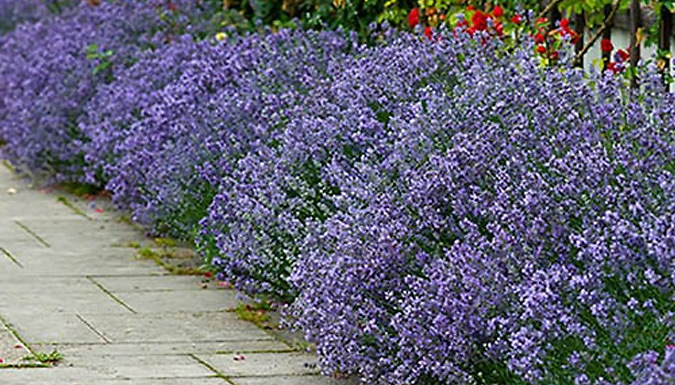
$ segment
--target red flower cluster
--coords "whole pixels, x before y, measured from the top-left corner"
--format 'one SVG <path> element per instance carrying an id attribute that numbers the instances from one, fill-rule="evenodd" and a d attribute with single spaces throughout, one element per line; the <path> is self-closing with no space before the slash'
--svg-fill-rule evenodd
<path id="1" fill-rule="evenodd" d="M 620 49 L 617 51 L 615 56 L 617 61 L 619 61 L 624 62 L 628 60 L 630 56 L 629 53 L 630 48 L 629 48 L 626 50 Z"/>
<path id="2" fill-rule="evenodd" d="M 605 38 L 601 40 L 601 51 L 604 53 L 610 53 L 613 51 L 614 47 L 610 39 Z"/>
<path id="3" fill-rule="evenodd" d="M 537 32 L 539 33 L 535 34 L 534 39 L 535 43 L 540 44 L 544 43 L 545 39 L 544 34 L 541 32 Z"/>
<path id="4" fill-rule="evenodd" d="M 566 18 L 562 18 L 560 22 L 560 27 L 558 30 L 558 34 L 559 32 L 561 36 L 571 36 L 571 40 L 574 45 L 579 39 L 579 36 L 576 31 L 572 30 L 569 26 L 569 20 Z"/>
<path id="5" fill-rule="evenodd" d="M 419 8 L 413 8 L 410 12 L 408 16 L 408 23 L 410 27 L 410 28 L 414 28 L 417 24 L 419 24 L 420 19 L 419 14 Z"/>
<path id="6" fill-rule="evenodd" d="M 445 14 L 437 14 L 437 10 L 435 7 L 425 8 L 425 13 L 424 15 L 427 19 L 433 25 L 439 21 L 445 21 Z M 410 28 L 414 28 L 421 23 L 421 17 L 419 8 L 413 8 L 409 13 L 407 18 L 408 24 Z M 424 30 L 424 34 L 428 39 L 432 40 L 433 33 L 431 25 L 427 25 Z"/>
<path id="7" fill-rule="evenodd" d="M 432 30 L 430 26 L 427 26 L 424 31 L 424 35 L 430 40 L 432 39 Z"/>
<path id="8" fill-rule="evenodd" d="M 569 20 L 565 18 L 560 19 L 559 28 L 549 31 L 547 30 L 546 25 L 549 22 L 547 18 L 538 18 L 535 22 L 537 30 L 533 37 L 534 40 L 537 45 L 536 50 L 539 54 L 546 55 L 547 58 L 551 60 L 556 60 L 559 56 L 558 48 L 560 48 L 560 44 L 564 41 L 562 38 L 569 36 L 571 43 L 575 43 L 579 40 L 579 36 L 575 31 L 570 28 Z M 547 35 L 550 39 L 547 43 Z"/>
<path id="9" fill-rule="evenodd" d="M 625 69 L 625 65 L 626 61 L 630 58 L 630 50 L 629 48 L 626 50 L 620 49 L 615 53 L 614 58 L 615 61 L 607 63 L 607 70 L 612 72 L 613 74 L 617 74 L 621 72 Z"/>
<path id="10" fill-rule="evenodd" d="M 482 10 L 477 10 L 472 6 L 467 6 L 466 13 L 471 15 L 470 20 L 465 19 L 458 23 L 456 27 L 465 28 L 466 32 L 472 35 L 478 32 L 488 32 L 490 26 L 488 21 L 491 20 L 493 29 L 497 36 L 501 36 L 503 33 L 503 24 L 500 18 L 504 15 L 504 9 L 498 5 L 493 8 L 491 13 L 480 11 Z"/>

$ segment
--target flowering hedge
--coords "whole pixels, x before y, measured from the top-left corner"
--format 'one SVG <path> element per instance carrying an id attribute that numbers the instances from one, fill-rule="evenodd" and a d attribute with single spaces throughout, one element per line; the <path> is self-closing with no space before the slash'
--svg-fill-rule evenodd
<path id="1" fill-rule="evenodd" d="M 180 11 L 169 9 L 161 0 L 127 1 L 112 3 L 104 2 L 96 6 L 85 2 L 57 17 L 47 17 L 36 23 L 22 25 L 1 40 L 0 71 L 3 75 L 0 79 L 0 134 L 7 143 L 4 151 L 22 165 L 35 172 L 47 172 L 59 179 L 78 179 L 84 166 L 82 155 L 82 142 L 86 140 L 78 128 L 85 103 L 96 94 L 97 87 L 114 80 L 116 72 L 136 61 L 142 51 L 166 44 L 192 14 L 197 14 L 199 10 L 192 7 L 193 1 L 186 0 Z"/>
<path id="2" fill-rule="evenodd" d="M 50 16 L 55 13 L 59 13 L 68 9 L 76 4 L 77 0 L 53 0 L 48 2 L 43 0 L 0 0 L 0 35 L 8 32 L 12 30 L 19 24 L 29 22 L 33 22 Z"/>
<path id="3" fill-rule="evenodd" d="M 221 278 L 230 280 L 243 290 L 288 302 L 288 314 L 318 350 L 325 373 L 336 376 L 356 376 L 371 384 L 668 384 L 675 376 L 675 137 L 675 95 L 665 91 L 655 71 L 642 74 L 642 89 L 633 93 L 621 78 L 568 68 L 563 54 L 556 69 L 542 66 L 533 39 L 512 50 L 478 30 L 433 31 L 432 39 L 385 29 L 377 44 L 359 45 L 354 35 L 338 31 L 285 30 L 245 35 L 219 33 L 217 39 L 198 40 L 202 30 L 193 11 L 177 14 L 167 23 L 166 8 L 119 2 L 82 7 L 11 32 L 0 43 L 0 137 L 5 158 L 34 172 L 49 172 L 59 180 L 84 182 L 109 188 L 115 202 L 156 232 L 194 239 Z"/>
<path id="4" fill-rule="evenodd" d="M 294 305 L 301 326 L 318 346 L 327 372 L 359 374 L 372 383 L 420 384 L 489 383 L 529 384 L 632 383 L 635 373 L 628 368 L 655 364 L 639 354 L 649 351 L 663 353 L 674 330 L 673 210 L 674 96 L 644 93 L 641 104 L 627 100 L 623 86 L 610 77 L 585 79 L 580 72 L 538 71 L 535 57 L 521 51 L 510 57 L 492 57 L 488 51 L 474 57 L 441 42 L 439 48 L 451 52 L 440 80 L 422 90 L 407 112 L 391 116 L 393 139 L 386 153 L 357 163 L 357 171 L 342 183 L 349 188 L 338 198 L 350 208 L 330 218 L 308 238 L 292 279 L 300 294 Z M 655 384 L 673 378 L 672 353 L 668 361 L 651 375 Z M 648 87 L 658 93 L 660 81 L 656 77 Z"/>

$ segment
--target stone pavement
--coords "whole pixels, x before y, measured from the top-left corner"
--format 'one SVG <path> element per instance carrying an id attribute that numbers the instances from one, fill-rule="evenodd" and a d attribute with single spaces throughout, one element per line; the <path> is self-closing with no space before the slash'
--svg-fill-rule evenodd
<path id="1" fill-rule="evenodd" d="M 345 382 L 318 376 L 314 356 L 293 351 L 288 345 L 250 323 L 239 320 L 235 313 L 224 311 L 237 306 L 238 300 L 235 291 L 216 286 L 204 289 L 199 277 L 169 275 L 151 261 L 136 258 L 137 250 L 126 245 L 147 241 L 138 231 L 121 222 L 108 212 L 96 212 L 83 204 L 78 208 L 52 194 L 32 188 L 0 164 L 0 360 L 0 385 L 124 385 L 214 385 L 219 384 L 252 385 L 345 385 Z M 22 359 L 26 356 L 50 352 L 55 349 L 64 356 L 55 366 L 40 368 L 15 368 L 7 366 L 36 363 Z"/>

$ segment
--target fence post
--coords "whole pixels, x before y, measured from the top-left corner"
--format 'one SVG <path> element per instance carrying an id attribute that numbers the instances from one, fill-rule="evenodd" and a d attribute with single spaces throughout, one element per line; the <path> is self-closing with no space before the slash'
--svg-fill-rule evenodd
<path id="1" fill-rule="evenodd" d="M 584 66 L 583 61 L 583 56 L 582 52 L 584 45 L 584 36 L 586 23 L 585 20 L 585 14 L 583 10 L 579 13 L 574 15 L 574 30 L 577 35 L 577 40 L 575 44 L 575 56 L 580 56 L 580 60 L 575 61 L 575 65 L 581 68 Z"/>
<path id="2" fill-rule="evenodd" d="M 638 34 L 641 24 L 641 15 L 640 0 L 631 0 L 630 7 L 630 62 L 633 72 L 634 70 L 633 76 L 631 79 L 631 88 L 638 88 L 637 66 L 640 59 L 640 40 Z"/>
<path id="3" fill-rule="evenodd" d="M 550 22 L 551 28 L 556 28 L 556 24 L 561 20 L 562 16 L 561 12 L 560 11 L 557 6 L 555 6 L 551 9 L 549 19 L 550 17 Z"/>

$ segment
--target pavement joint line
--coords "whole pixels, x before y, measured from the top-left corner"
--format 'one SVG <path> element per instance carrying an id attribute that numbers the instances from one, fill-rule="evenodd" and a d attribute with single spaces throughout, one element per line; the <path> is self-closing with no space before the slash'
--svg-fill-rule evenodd
<path id="1" fill-rule="evenodd" d="M 89 323 L 83 316 L 78 313 L 76 313 L 76 317 L 83 323 L 93 332 L 101 338 L 107 343 L 105 344 L 110 344 L 112 341 L 102 333 L 100 332 Z"/>
<path id="2" fill-rule="evenodd" d="M 0 315 L 0 321 L 4 326 L 34 357 L 36 355 L 36 351 L 34 351 L 30 344 L 27 343 L 10 323 L 2 317 Z"/>
<path id="3" fill-rule="evenodd" d="M 76 214 L 85 218 L 90 221 L 94 219 L 88 215 L 83 211 L 74 205 L 67 197 L 63 196 L 59 196 L 56 200 L 60 202 L 75 213 Z"/>
<path id="4" fill-rule="evenodd" d="M 212 365 L 199 357 L 196 354 L 192 353 L 188 355 L 191 357 L 203 366 L 215 373 L 217 377 L 218 377 L 224 380 L 228 383 L 232 385 L 236 385 L 236 383 L 231 380 L 228 376 L 222 373 Z"/>
<path id="5" fill-rule="evenodd" d="M 118 297 L 113 293 L 98 282 L 93 278 L 91 276 L 87 276 L 87 279 L 91 282 L 116 302 L 129 311 L 133 314 L 138 314 L 135 310 Z"/>
<path id="6" fill-rule="evenodd" d="M 295 349 L 292 343 L 279 335 L 278 334 L 273 332 L 273 331 L 251 322 L 253 324 L 274 340 L 288 346 L 289 349 Z"/>
<path id="7" fill-rule="evenodd" d="M 15 172 L 15 168 L 6 160 L 3 160 L 2 165 L 7 168 L 10 172 L 14 173 Z"/>
<path id="8" fill-rule="evenodd" d="M 0 247 L 0 252 L 1 252 L 6 256 L 15 264 L 22 269 L 25 267 L 20 263 L 16 257 L 11 254 L 8 250 L 2 247 Z"/>
<path id="9" fill-rule="evenodd" d="M 21 228 L 36 239 L 39 243 L 48 248 L 51 248 L 50 244 L 28 227 L 24 224 L 18 220 L 14 220 L 15 224 Z"/>

